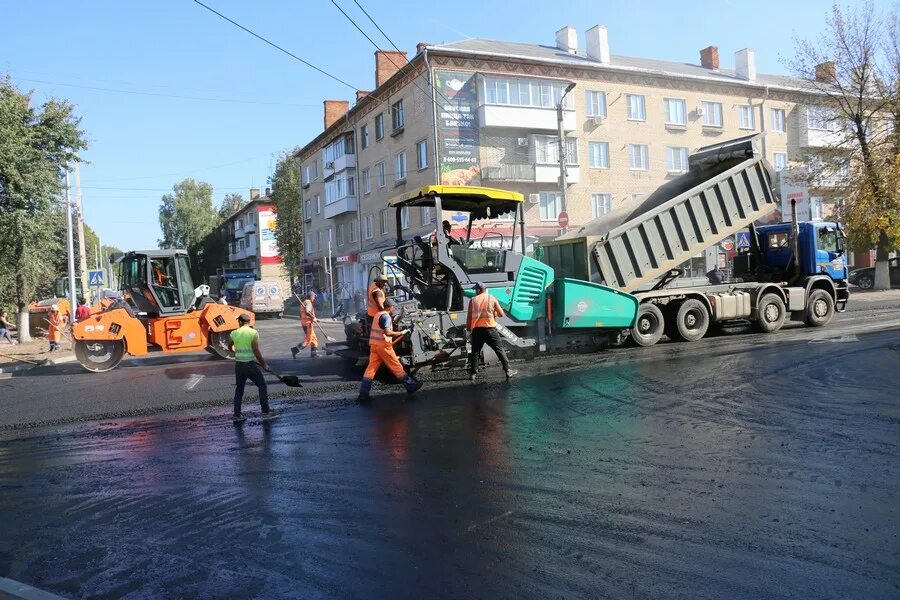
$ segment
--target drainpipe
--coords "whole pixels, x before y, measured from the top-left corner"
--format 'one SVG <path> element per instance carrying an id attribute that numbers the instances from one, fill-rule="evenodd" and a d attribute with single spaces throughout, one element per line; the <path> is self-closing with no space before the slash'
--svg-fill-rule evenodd
<path id="1" fill-rule="evenodd" d="M 563 104 L 566 97 L 576 84 L 572 82 L 566 88 L 557 105 L 558 134 L 559 138 L 560 187 L 562 210 L 567 213 L 567 173 L 566 166 L 567 158 L 566 154 L 567 146 L 563 126 Z M 564 233 L 568 230 L 568 226 L 562 228 Z"/>

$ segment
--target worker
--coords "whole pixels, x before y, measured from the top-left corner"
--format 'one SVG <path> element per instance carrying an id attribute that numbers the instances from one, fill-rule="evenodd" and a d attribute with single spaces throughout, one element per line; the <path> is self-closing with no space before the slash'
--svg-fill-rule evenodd
<path id="1" fill-rule="evenodd" d="M 310 291 L 300 305 L 300 318 L 301 324 L 304 334 L 304 341 L 299 345 L 291 348 L 291 353 L 295 360 L 299 351 L 304 348 L 309 347 L 311 351 L 311 358 L 317 358 L 317 352 L 318 342 L 315 330 L 315 326 L 318 322 L 316 315 L 314 303 L 316 298 L 316 293 Z"/>
<path id="2" fill-rule="evenodd" d="M 717 263 L 714 268 L 706 274 L 708 279 L 709 283 L 714 285 L 723 283 L 725 278 L 724 273 L 720 269 L 719 265 Z"/>
<path id="3" fill-rule="evenodd" d="M 442 229 L 444 234 L 448 241 L 448 245 L 461 245 L 461 243 L 451 235 L 452 227 L 451 223 L 447 220 L 442 221 Z M 432 246 L 437 246 L 437 237 L 436 232 L 431 234 L 432 242 Z"/>
<path id="4" fill-rule="evenodd" d="M 58 305 L 53 304 L 48 319 L 48 329 L 49 351 L 52 352 L 59 349 L 59 341 L 62 334 L 62 329 L 67 321 L 68 320 L 59 313 Z"/>
<path id="5" fill-rule="evenodd" d="M 362 379 L 358 399 L 361 403 L 371 400 L 370 393 L 373 381 L 380 367 L 384 364 L 404 385 L 408 393 L 413 394 L 422 387 L 422 383 L 415 380 L 406 373 L 395 352 L 393 346 L 395 340 L 409 333 L 409 331 L 394 332 L 391 310 L 394 305 L 394 300 L 386 299 L 383 304 L 383 309 L 375 315 L 369 337 L 369 347 L 370 351 L 368 365 Z"/>
<path id="6" fill-rule="evenodd" d="M 91 310 L 87 303 L 87 300 L 83 297 L 78 297 L 78 306 L 75 312 L 75 321 L 80 322 L 89 318 L 91 314 Z"/>
<path id="7" fill-rule="evenodd" d="M 494 350 L 504 369 L 507 379 L 515 375 L 517 371 L 511 369 L 506 353 L 501 344 L 501 339 L 497 329 L 496 318 L 501 318 L 505 315 L 496 297 L 487 293 L 485 284 L 478 281 L 475 285 L 476 295 L 468 302 L 467 329 L 470 333 L 471 345 L 471 353 L 469 357 L 470 380 L 474 382 L 476 378 L 478 358 L 485 344 Z"/>
<path id="8" fill-rule="evenodd" d="M 251 317 L 243 312 L 238 316 L 239 328 L 231 332 L 229 347 L 235 354 L 235 370 L 236 386 L 233 403 L 233 422 L 238 425 L 246 420 L 242 413 L 242 401 L 247 378 L 256 385 L 259 391 L 259 400 L 264 420 L 276 417 L 277 413 L 269 407 L 267 385 L 260 369 L 270 370 L 259 349 L 259 333 L 250 324 Z"/>
<path id="9" fill-rule="evenodd" d="M 155 260 L 151 261 L 152 266 L 155 285 L 160 286 L 166 285 L 169 278 L 165 273 L 159 262 Z"/>
<path id="10" fill-rule="evenodd" d="M 375 315 L 384 310 L 385 293 L 384 289 L 387 282 L 387 278 L 383 274 L 379 273 L 370 285 L 368 289 L 367 298 L 368 303 L 367 316 L 373 319 Z"/>
<path id="11" fill-rule="evenodd" d="M 0 311 L 0 339 L 5 339 L 12 345 L 16 345 L 18 342 L 13 339 L 10 332 L 14 327 L 8 319 L 8 311 L 4 309 Z"/>

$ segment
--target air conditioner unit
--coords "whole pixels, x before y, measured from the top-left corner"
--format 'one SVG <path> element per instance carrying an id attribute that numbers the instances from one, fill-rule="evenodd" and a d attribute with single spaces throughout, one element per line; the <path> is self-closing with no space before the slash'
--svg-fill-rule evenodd
<path id="1" fill-rule="evenodd" d="M 591 117 L 591 120 L 594 125 L 599 125 L 603 123 L 604 119 L 603 115 L 599 115 Z"/>
<path id="2" fill-rule="evenodd" d="M 697 117 L 698 116 L 704 116 L 705 114 L 705 109 L 701 106 L 699 106 L 696 110 Z"/>
<path id="3" fill-rule="evenodd" d="M 525 147 L 529 145 L 529 139 L 526 137 L 519 137 L 521 138 L 517 138 L 517 145 L 521 147 Z"/>
<path id="4" fill-rule="evenodd" d="M 528 199 L 529 203 L 534 204 L 536 204 L 540 202 L 540 194 L 538 193 L 532 193 L 528 195 Z"/>

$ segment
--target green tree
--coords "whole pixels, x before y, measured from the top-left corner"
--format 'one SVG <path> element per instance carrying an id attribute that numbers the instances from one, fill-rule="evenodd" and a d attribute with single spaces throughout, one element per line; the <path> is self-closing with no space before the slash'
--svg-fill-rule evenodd
<path id="1" fill-rule="evenodd" d="M 237 212 L 246 204 L 241 194 L 237 193 L 231 193 L 226 195 L 218 209 L 218 214 L 223 221 Z"/>
<path id="2" fill-rule="evenodd" d="M 60 210 L 54 203 L 60 198 L 64 169 L 78 161 L 77 153 L 87 147 L 72 105 L 65 101 L 50 99 L 39 107 L 32 105 L 31 93 L 23 93 L 13 86 L 8 78 L 0 79 L 0 271 L 8 272 L 0 282 L 0 294 L 5 293 L 14 304 L 18 313 L 18 323 L 21 339 L 29 340 L 28 303 L 33 299 L 37 285 L 55 275 L 55 259 L 61 251 L 60 242 L 56 233 Z"/>
<path id="3" fill-rule="evenodd" d="M 900 197 L 896 185 L 896 171 L 900 154 L 900 43 L 898 39 L 898 16 L 896 11 L 883 16 L 868 2 L 853 8 L 843 8 L 835 3 L 826 19 L 826 29 L 813 40 L 796 40 L 796 57 L 790 63 L 794 71 L 808 81 L 817 103 L 828 109 L 834 133 L 824 153 L 829 165 L 825 170 L 846 166 L 850 174 L 845 180 L 845 198 L 838 215 L 847 227 L 849 247 L 859 250 L 876 249 L 875 289 L 889 289 L 888 254 L 900 246 Z"/>
<path id="4" fill-rule="evenodd" d="M 282 154 L 276 164 L 275 173 L 269 179 L 271 190 L 270 196 L 276 208 L 277 216 L 275 231 L 279 252 L 292 284 L 299 280 L 300 265 L 303 255 L 303 238 L 299 172 L 299 163 L 295 156 L 296 150 Z"/>
<path id="5" fill-rule="evenodd" d="M 174 185 L 172 194 L 163 195 L 159 212 L 159 222 L 164 237 L 159 241 L 160 248 L 182 248 L 188 250 L 200 242 L 222 221 L 212 204 L 213 187 L 209 184 L 188 178 Z"/>

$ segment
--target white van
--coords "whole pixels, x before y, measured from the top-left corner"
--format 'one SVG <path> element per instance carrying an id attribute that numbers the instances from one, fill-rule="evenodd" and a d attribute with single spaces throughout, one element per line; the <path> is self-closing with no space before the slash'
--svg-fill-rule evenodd
<path id="1" fill-rule="evenodd" d="M 280 284 L 273 281 L 253 281 L 245 284 L 240 301 L 240 307 L 249 310 L 259 316 L 273 316 L 280 319 L 283 315 L 284 309 L 284 300 Z"/>

